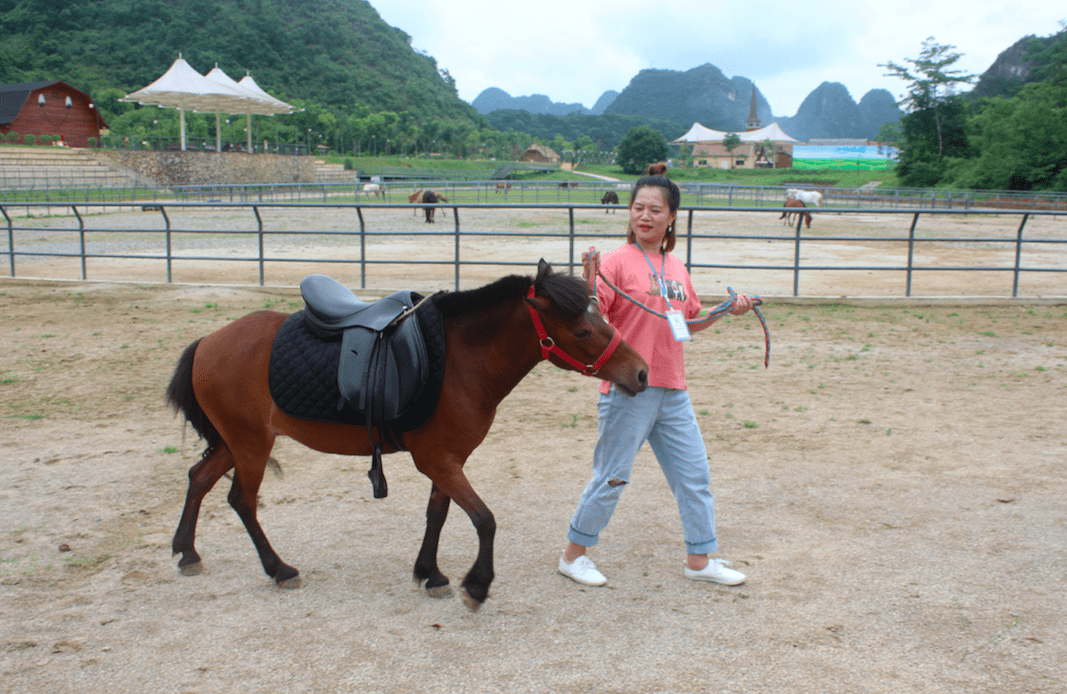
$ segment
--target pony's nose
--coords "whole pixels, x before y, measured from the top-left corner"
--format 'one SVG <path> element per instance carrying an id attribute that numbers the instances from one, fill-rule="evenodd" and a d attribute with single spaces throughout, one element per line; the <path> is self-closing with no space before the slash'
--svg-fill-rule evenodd
<path id="1" fill-rule="evenodd" d="M 648 375 L 647 370 L 643 369 L 638 372 L 637 377 L 638 382 L 643 389 L 647 387 L 648 383 Z"/>

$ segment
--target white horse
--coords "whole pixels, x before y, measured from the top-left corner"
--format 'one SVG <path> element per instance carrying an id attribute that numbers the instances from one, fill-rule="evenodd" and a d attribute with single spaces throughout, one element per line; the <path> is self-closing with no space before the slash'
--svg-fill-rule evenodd
<path id="1" fill-rule="evenodd" d="M 813 205 L 820 208 L 823 196 L 819 191 L 811 191 L 796 189 L 787 189 L 787 200 L 792 199 L 798 200 L 808 205 Z"/>
<path id="2" fill-rule="evenodd" d="M 378 183 L 369 183 L 364 185 L 362 189 L 365 195 L 384 196 L 385 191 L 383 185 Z"/>

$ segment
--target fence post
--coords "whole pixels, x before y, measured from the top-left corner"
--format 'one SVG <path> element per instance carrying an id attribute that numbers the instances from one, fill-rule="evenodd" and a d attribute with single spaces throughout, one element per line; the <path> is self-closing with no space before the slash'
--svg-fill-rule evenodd
<path id="1" fill-rule="evenodd" d="M 569 274 L 573 276 L 574 272 L 574 254 L 575 236 L 574 213 L 573 205 L 568 208 L 569 218 L 569 258 L 568 262 Z"/>
<path id="2" fill-rule="evenodd" d="M 165 223 L 166 255 L 167 279 L 168 284 L 172 282 L 172 243 L 171 226 L 169 218 L 162 204 L 160 204 L 159 209 L 164 219 Z"/>
<path id="3" fill-rule="evenodd" d="M 0 213 L 2 213 L 7 223 L 8 239 L 10 270 L 10 275 L 13 279 L 15 276 L 15 256 L 13 232 L 13 224 L 11 218 L 6 211 L 6 207 L 0 206 Z"/>
<path id="4" fill-rule="evenodd" d="M 1018 293 L 1018 288 L 1020 272 L 1023 229 L 1029 217 L 1029 213 L 1025 213 L 1017 231 L 1013 286 L 1012 297 L 1017 299 Z"/>
<path id="5" fill-rule="evenodd" d="M 459 292 L 460 272 L 460 224 L 457 213 L 454 217 L 454 236 L 455 240 L 454 245 L 454 290 Z"/>
<path id="6" fill-rule="evenodd" d="M 264 286 L 264 235 L 263 222 L 258 207 L 254 204 L 252 208 L 257 221 L 258 252 L 259 280 L 259 285 Z"/>
<path id="7" fill-rule="evenodd" d="M 366 248 L 365 225 L 361 207 L 357 204 L 356 210 L 359 221 L 360 235 L 360 285 L 361 289 L 366 289 Z"/>
<path id="8" fill-rule="evenodd" d="M 913 270 L 913 259 L 915 236 L 915 231 L 920 212 L 915 212 L 909 233 L 908 258 L 907 263 L 906 286 L 906 297 L 910 297 L 911 293 Z"/>
<path id="9" fill-rule="evenodd" d="M 86 281 L 87 277 L 86 248 L 84 221 L 74 205 L 70 205 L 71 208 L 78 221 L 78 225 L 80 241 L 81 265 L 81 279 Z"/>
<path id="10" fill-rule="evenodd" d="M 693 241 L 692 236 L 694 213 L 693 209 L 688 209 L 687 232 L 686 266 L 687 272 L 692 272 L 692 255 Z"/>
<path id="11" fill-rule="evenodd" d="M 799 276 L 800 264 L 801 242 L 801 224 L 804 216 L 799 214 L 799 218 L 795 233 L 795 241 L 794 264 L 793 270 L 794 274 L 793 295 L 795 297 L 799 296 Z"/>

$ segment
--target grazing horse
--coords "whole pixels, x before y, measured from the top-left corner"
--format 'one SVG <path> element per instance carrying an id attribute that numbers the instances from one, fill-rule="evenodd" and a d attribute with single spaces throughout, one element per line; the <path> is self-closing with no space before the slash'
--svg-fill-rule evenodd
<path id="1" fill-rule="evenodd" d="M 655 175 L 662 176 L 667 176 L 668 166 L 665 161 L 659 161 L 661 162 L 651 163 L 646 167 L 645 174 L 647 176 L 651 176 Z"/>
<path id="2" fill-rule="evenodd" d="M 409 202 L 416 204 L 430 204 L 440 202 L 449 202 L 446 197 L 432 190 L 420 189 L 408 195 Z M 422 209 L 425 214 L 427 223 L 434 223 L 434 213 L 436 208 L 431 208 L 427 207 Z M 417 216 L 420 210 L 416 207 L 415 214 Z M 446 210 L 442 209 L 442 214 L 446 214 Z"/>
<path id="3" fill-rule="evenodd" d="M 470 610 L 477 610 L 488 596 L 493 572 L 494 517 L 463 473 L 464 462 L 490 431 L 498 405 L 540 361 L 547 359 L 560 368 L 579 371 L 614 383 L 619 392 L 633 395 L 647 387 L 648 365 L 593 308 L 586 283 L 575 277 L 558 274 L 542 259 L 535 277 L 509 276 L 476 290 L 435 294 L 422 302 L 409 320 L 418 319 L 429 351 L 439 354 L 438 391 L 432 391 L 426 413 L 409 428 L 387 423 L 381 437 L 382 453 L 409 451 L 417 469 L 432 481 L 424 538 L 414 566 L 414 578 L 434 597 L 450 596 L 449 580 L 437 567 L 438 542 L 452 499 L 469 515 L 479 538 L 478 557 L 461 584 L 462 597 Z M 299 571 L 282 561 L 269 542 L 256 516 L 259 490 L 277 436 L 287 436 L 318 451 L 344 455 L 370 455 L 373 449 L 366 428 L 349 420 L 323 421 L 297 418 L 283 411 L 271 384 L 274 375 L 272 352 L 291 352 L 290 342 L 275 339 L 284 323 L 303 326 L 299 316 L 259 310 L 189 344 L 181 356 L 165 396 L 208 444 L 202 457 L 190 470 L 185 506 L 171 546 L 183 575 L 200 574 L 202 561 L 193 544 L 202 499 L 224 475 L 233 470 L 228 501 L 244 523 L 266 572 L 281 587 L 300 587 Z M 324 369 L 322 402 L 314 406 L 337 418 L 337 361 Z M 430 333 L 436 335 L 437 348 L 430 347 Z M 301 380 L 301 392 L 312 385 Z"/>
<path id="4" fill-rule="evenodd" d="M 818 191 L 812 191 L 796 189 L 787 189 L 787 199 L 795 199 L 805 203 L 807 205 L 813 205 L 818 208 L 821 206 L 823 195 Z"/>
<path id="5" fill-rule="evenodd" d="M 601 205 L 607 205 L 609 204 L 614 205 L 619 205 L 619 199 L 617 193 L 614 191 L 608 191 L 603 194 L 601 201 Z M 615 212 L 614 207 L 610 211 Z M 607 213 L 608 210 L 604 211 Z"/>
<path id="6" fill-rule="evenodd" d="M 510 182 L 497 182 L 495 185 L 495 192 L 497 193 L 504 192 L 506 197 L 507 191 L 511 189 L 512 185 Z"/>
<path id="7" fill-rule="evenodd" d="M 447 198 L 441 194 L 431 190 L 424 190 L 421 202 L 424 204 L 433 204 L 439 202 L 448 202 Z M 436 207 L 424 207 L 426 223 L 434 223 Z M 442 215 L 447 213 L 442 208 Z"/>
<path id="8" fill-rule="evenodd" d="M 575 181 L 565 181 L 559 183 L 558 187 L 562 189 L 570 189 L 577 188 L 579 182 Z"/>
<path id="9" fill-rule="evenodd" d="M 367 195 L 384 196 L 385 192 L 384 185 L 377 183 L 368 183 L 363 186 L 363 192 Z"/>
<path id="10" fill-rule="evenodd" d="M 788 199 L 785 203 L 785 209 L 779 219 L 785 219 L 784 225 L 791 226 L 794 215 L 804 215 L 807 227 L 810 228 L 812 216 L 810 212 L 790 211 L 793 209 L 803 209 L 806 207 L 805 203 L 797 199 Z"/>

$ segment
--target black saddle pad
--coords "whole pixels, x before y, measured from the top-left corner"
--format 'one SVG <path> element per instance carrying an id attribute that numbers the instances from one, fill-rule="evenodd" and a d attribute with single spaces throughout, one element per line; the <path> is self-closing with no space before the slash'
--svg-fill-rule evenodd
<path id="1" fill-rule="evenodd" d="M 272 348 L 269 369 L 269 387 L 275 403 L 285 414 L 300 419 L 356 425 L 367 425 L 363 414 L 348 406 L 338 409 L 341 396 L 338 384 L 338 367 L 342 342 L 340 337 L 333 340 L 321 340 L 306 328 L 303 310 L 288 317 L 277 333 Z M 443 319 L 432 298 L 418 307 L 412 319 L 418 320 L 430 360 L 428 380 L 415 404 L 396 419 L 385 423 L 389 429 L 400 432 L 413 430 L 426 422 L 436 409 L 443 382 L 446 352 L 446 343 Z"/>

